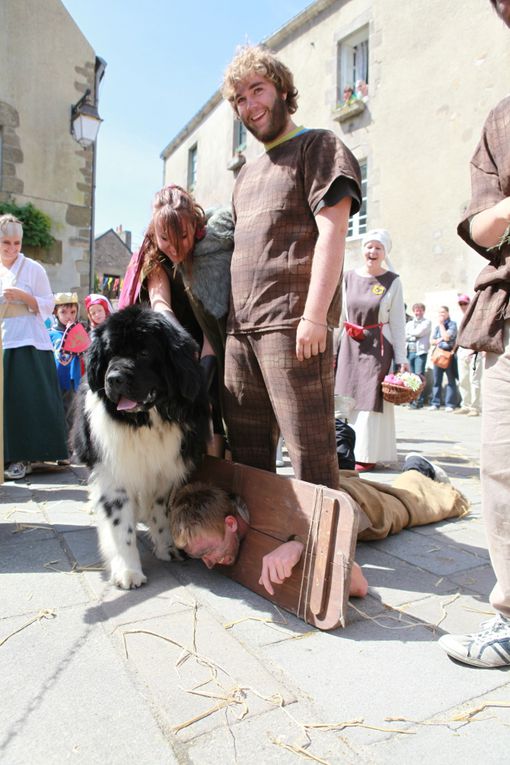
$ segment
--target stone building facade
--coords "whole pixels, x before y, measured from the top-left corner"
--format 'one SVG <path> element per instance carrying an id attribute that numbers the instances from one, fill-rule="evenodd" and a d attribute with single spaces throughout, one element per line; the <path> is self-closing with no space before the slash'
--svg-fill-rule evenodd
<path id="1" fill-rule="evenodd" d="M 131 232 L 124 230 L 121 225 L 114 230 L 110 229 L 95 239 L 95 277 L 97 281 L 97 290 L 106 296 L 115 304 L 118 299 L 123 279 L 132 254 L 131 247 Z"/>
<path id="2" fill-rule="evenodd" d="M 265 41 L 293 71 L 299 92 L 299 108 L 294 117 L 297 124 L 331 129 L 352 149 L 363 169 L 365 204 L 361 215 L 352 221 L 346 256 L 346 269 L 360 264 L 361 238 L 366 228 L 385 227 L 391 232 L 393 242 L 392 261 L 403 280 L 407 304 L 424 300 L 432 319 L 439 304 L 455 304 L 458 292 L 469 292 L 483 263 L 456 235 L 456 225 L 470 196 L 469 163 L 488 110 L 507 94 L 510 59 L 508 32 L 486 0 L 466 0 L 460 2 L 437 0 L 318 0 Z M 216 93 L 163 151 L 165 179 L 192 188 L 198 201 L 205 206 L 229 201 L 237 166 L 261 152 L 261 146 L 249 135 L 241 135 L 230 106 Z M 359 78 L 367 82 L 368 95 L 352 109 L 340 109 L 344 84 L 354 84 Z"/>
<path id="3" fill-rule="evenodd" d="M 54 291 L 77 291 L 82 298 L 88 290 L 89 274 L 89 243 L 91 219 L 91 194 L 93 147 L 83 149 L 72 136 L 70 130 L 71 108 L 89 88 L 93 95 L 96 85 L 96 55 L 60 0 L 3 0 L 0 4 L 0 201 L 10 201 L 22 206 L 29 202 L 51 217 L 55 245 L 48 251 L 30 251 L 24 247 L 25 254 L 43 261 Z"/>

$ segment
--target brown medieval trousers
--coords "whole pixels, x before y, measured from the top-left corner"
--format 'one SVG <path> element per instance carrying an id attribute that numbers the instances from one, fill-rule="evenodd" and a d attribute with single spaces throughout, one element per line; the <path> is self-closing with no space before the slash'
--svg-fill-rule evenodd
<path id="1" fill-rule="evenodd" d="M 274 471 L 278 428 L 285 439 L 296 477 L 335 488 L 338 484 L 333 407 L 333 339 L 328 337 L 327 350 L 318 357 L 300 362 L 296 358 L 295 344 L 296 328 L 303 313 L 310 283 L 314 250 L 318 235 L 315 216 L 324 204 L 336 204 L 342 197 L 351 196 L 351 211 L 356 213 L 361 199 L 359 167 L 353 155 L 331 131 L 302 129 L 243 167 L 234 186 L 235 245 L 231 268 L 232 289 L 225 363 L 225 415 L 234 461 Z M 328 311 L 328 325 L 338 325 L 340 312 L 340 286 L 338 284 Z M 335 197 L 328 196 L 339 182 L 344 185 Z"/>
<path id="2" fill-rule="evenodd" d="M 510 461 L 509 457 L 510 429 L 510 245 L 489 251 L 473 242 L 470 233 L 470 222 L 474 215 L 493 206 L 510 195 L 510 97 L 506 97 L 490 112 L 483 129 L 482 136 L 471 162 L 472 197 L 464 219 L 458 227 L 459 236 L 490 262 L 479 276 L 475 285 L 476 293 L 471 312 L 466 315 L 459 334 L 459 345 L 486 351 L 482 390 L 483 400 L 481 446 L 481 473 L 482 505 L 491 559 L 497 581 L 490 597 L 491 605 L 504 616 L 510 617 Z"/>

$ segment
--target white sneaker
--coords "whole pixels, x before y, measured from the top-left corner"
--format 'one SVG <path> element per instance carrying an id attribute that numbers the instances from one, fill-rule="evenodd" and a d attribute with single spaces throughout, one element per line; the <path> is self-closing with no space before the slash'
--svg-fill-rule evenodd
<path id="1" fill-rule="evenodd" d="M 448 413 L 453 413 L 455 411 L 453 407 L 445 407 L 445 412 Z"/>
<path id="2" fill-rule="evenodd" d="M 479 632 L 465 635 L 444 635 L 439 640 L 439 644 L 449 656 L 459 661 L 473 666 L 489 668 L 510 666 L 510 619 L 498 614 L 495 618 L 483 623 Z"/>
<path id="3" fill-rule="evenodd" d="M 32 468 L 30 462 L 25 463 L 21 462 L 17 462 L 11 463 L 4 469 L 4 480 L 20 480 L 24 478 L 28 474 L 32 473 Z"/>
<path id="4" fill-rule="evenodd" d="M 428 408 L 429 411 L 439 411 L 439 409 L 440 407 L 436 405 L 430 405 Z"/>
<path id="5" fill-rule="evenodd" d="M 433 468 L 435 476 L 434 480 L 438 482 L 447 484 L 451 483 L 449 478 L 445 470 L 440 466 L 436 463 L 434 463 L 425 457 L 421 454 L 417 452 L 410 452 L 405 456 L 404 462 L 413 457 L 417 457 L 423 460 L 429 464 Z"/>

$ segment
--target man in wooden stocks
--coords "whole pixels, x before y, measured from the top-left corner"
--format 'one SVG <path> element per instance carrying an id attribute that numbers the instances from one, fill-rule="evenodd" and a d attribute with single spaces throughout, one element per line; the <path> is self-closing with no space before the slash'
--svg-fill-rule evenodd
<path id="1" fill-rule="evenodd" d="M 354 502 L 358 512 L 358 537 L 360 541 L 378 540 L 399 532 L 402 528 L 427 524 L 466 514 L 468 506 L 467 500 L 451 484 L 443 469 L 416 453 L 410 453 L 406 459 L 404 469 L 391 486 L 362 479 L 353 471 L 340 471 L 340 491 L 347 493 Z M 195 482 L 184 487 L 177 493 L 170 516 L 171 532 L 175 545 L 194 558 L 201 558 L 208 568 L 216 566 L 232 566 L 243 551 L 241 544 L 250 526 L 250 511 L 240 496 L 226 492 L 209 483 Z M 253 577 L 272 596 L 276 595 L 274 585 L 280 585 L 291 575 L 305 548 L 306 539 L 295 537 L 288 528 L 283 535 L 287 540 L 265 555 Z M 362 597 L 367 594 L 368 584 L 359 565 L 352 562 L 349 595 Z M 279 485 L 289 479 L 272 474 L 274 505 L 272 511 L 276 520 L 279 516 L 278 509 Z M 208 476 L 214 481 L 214 466 Z"/>

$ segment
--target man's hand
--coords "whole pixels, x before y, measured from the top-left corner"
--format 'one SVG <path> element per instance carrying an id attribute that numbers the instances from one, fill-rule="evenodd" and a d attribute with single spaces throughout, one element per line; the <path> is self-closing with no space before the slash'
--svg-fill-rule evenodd
<path id="1" fill-rule="evenodd" d="M 282 584 L 286 578 L 290 576 L 294 567 L 300 560 L 304 547 L 303 543 L 295 540 L 284 543 L 263 557 L 262 562 L 262 569 L 259 581 L 270 595 L 274 595 L 274 590 L 271 583 Z"/>
<path id="2" fill-rule="evenodd" d="M 299 361 L 302 361 L 325 351 L 327 338 L 327 326 L 301 318 L 297 328 L 296 339 L 296 355 Z"/>

